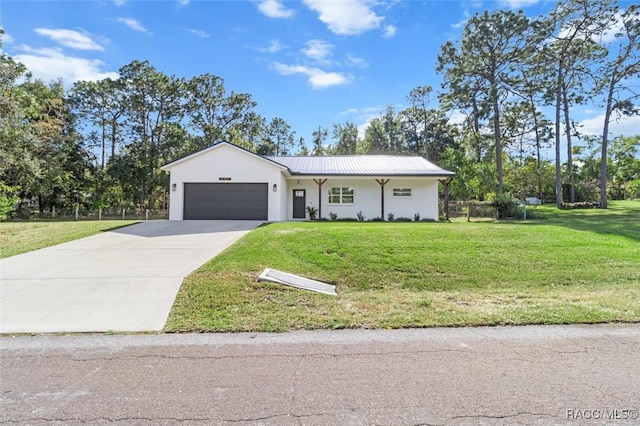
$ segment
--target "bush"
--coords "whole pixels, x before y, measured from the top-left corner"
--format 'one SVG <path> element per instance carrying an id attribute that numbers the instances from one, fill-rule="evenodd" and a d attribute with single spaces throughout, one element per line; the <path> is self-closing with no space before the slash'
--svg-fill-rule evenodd
<path id="1" fill-rule="evenodd" d="M 392 221 L 394 221 L 394 217 L 395 217 L 393 213 L 388 213 L 387 218 L 387 220 L 391 222 Z"/>
<path id="2" fill-rule="evenodd" d="M 314 220 L 316 217 L 318 213 L 318 209 L 314 207 L 310 206 L 308 206 L 307 205 L 306 210 L 309 215 L 311 220 Z"/>
<path id="3" fill-rule="evenodd" d="M 419 222 L 420 220 L 420 213 L 415 213 L 414 216 L 414 220 L 415 222 Z"/>
<path id="4" fill-rule="evenodd" d="M 336 213 L 332 212 L 330 212 L 329 215 L 330 220 L 332 221 L 336 221 L 338 219 L 338 215 Z"/>
<path id="5" fill-rule="evenodd" d="M 375 217 L 369 220 L 371 222 L 384 222 L 384 219 L 381 217 Z"/>
<path id="6" fill-rule="evenodd" d="M 595 202 L 586 202 L 564 203 L 564 201 L 561 205 L 562 208 L 567 209 L 578 209 L 595 208 L 599 208 L 601 203 L 593 201 Z"/>
<path id="7" fill-rule="evenodd" d="M 358 221 L 363 221 L 365 220 L 365 216 L 363 215 L 362 211 L 360 211 L 357 213 L 357 217 Z"/>
<path id="8" fill-rule="evenodd" d="M 522 218 L 522 210 L 520 206 L 520 201 L 507 194 L 503 194 L 497 196 L 492 200 L 491 205 L 495 208 L 496 212 L 497 219 L 516 218 Z"/>
<path id="9" fill-rule="evenodd" d="M 413 220 L 411 218 L 405 217 L 398 217 L 393 220 L 396 222 L 412 222 Z"/>
<path id="10" fill-rule="evenodd" d="M 16 196 L 8 196 L 0 195 L 0 221 L 3 221 L 7 219 L 9 214 L 14 210 L 16 205 L 20 199 Z"/>
<path id="11" fill-rule="evenodd" d="M 351 217 L 346 217 L 342 218 L 338 218 L 337 221 L 342 222 L 353 222 L 360 221 L 359 219 Z"/>
<path id="12" fill-rule="evenodd" d="M 6 220 L 11 212 L 15 211 L 17 203 L 21 200 L 16 194 L 19 188 L 9 186 L 2 182 L 0 182 L 0 221 Z"/>

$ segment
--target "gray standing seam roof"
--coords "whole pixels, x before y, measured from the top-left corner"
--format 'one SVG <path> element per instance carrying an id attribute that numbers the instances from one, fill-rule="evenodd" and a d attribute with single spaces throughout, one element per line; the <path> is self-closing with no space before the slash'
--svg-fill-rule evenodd
<path id="1" fill-rule="evenodd" d="M 350 176 L 426 176 L 443 177 L 454 176 L 455 173 L 441 168 L 422 157 L 416 156 L 374 155 L 355 155 L 353 156 L 331 156 L 317 157 L 293 156 L 287 157 L 269 156 L 265 158 L 287 167 L 292 175 L 327 175 Z"/>

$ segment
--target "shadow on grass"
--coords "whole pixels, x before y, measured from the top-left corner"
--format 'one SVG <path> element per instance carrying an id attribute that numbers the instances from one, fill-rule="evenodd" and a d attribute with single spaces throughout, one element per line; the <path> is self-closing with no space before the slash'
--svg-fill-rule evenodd
<path id="1" fill-rule="evenodd" d="M 543 224 L 561 226 L 581 231 L 592 232 L 607 235 L 616 235 L 636 241 L 640 241 L 640 202 L 612 202 L 610 208 L 606 209 L 586 209 L 560 210 L 553 208 L 546 208 L 542 211 L 536 212 L 535 219 L 540 218 L 544 220 L 530 222 L 530 224 Z"/>

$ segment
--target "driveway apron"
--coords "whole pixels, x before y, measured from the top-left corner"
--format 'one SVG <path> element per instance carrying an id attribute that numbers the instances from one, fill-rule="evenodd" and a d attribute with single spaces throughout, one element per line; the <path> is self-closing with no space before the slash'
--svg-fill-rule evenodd
<path id="1" fill-rule="evenodd" d="M 232 244 L 249 231 L 259 225 L 260 221 L 151 221 L 133 225 L 63 244 L 15 256 L 0 260 L 0 333 L 95 332 L 120 331 L 157 331 L 162 330 L 184 277 Z"/>

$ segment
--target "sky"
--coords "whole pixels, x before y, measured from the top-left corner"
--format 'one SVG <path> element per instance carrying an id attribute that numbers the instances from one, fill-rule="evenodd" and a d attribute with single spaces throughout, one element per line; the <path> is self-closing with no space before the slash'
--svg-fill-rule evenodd
<path id="1" fill-rule="evenodd" d="M 438 92 L 442 79 L 435 71 L 440 48 L 447 40 L 458 41 L 468 18 L 485 10 L 505 9 L 522 10 L 530 17 L 548 13 L 555 4 L 548 0 L 445 0 L 433 1 L 399 0 L 122 0 L 65 1 L 53 0 L 0 0 L 0 24 L 6 32 L 2 51 L 28 67 L 34 77 L 48 81 L 61 78 L 68 88 L 76 81 L 118 77 L 118 69 L 134 60 L 148 60 L 158 71 L 186 78 L 209 73 L 222 78 L 227 92 L 249 93 L 257 104 L 256 111 L 268 120 L 281 116 L 310 146 L 313 130 L 320 127 L 331 129 L 333 123 L 353 122 L 363 129 L 368 121 L 380 115 L 389 104 L 398 111 L 408 106 L 407 95 L 415 87 L 428 85 Z M 602 111 L 593 105 L 587 105 L 575 113 L 586 131 L 597 135 L 602 129 Z M 630 136 L 640 133 L 640 118 L 613 123 L 612 133 Z M 437 107 L 437 97 L 434 93 L 432 106 Z"/>

